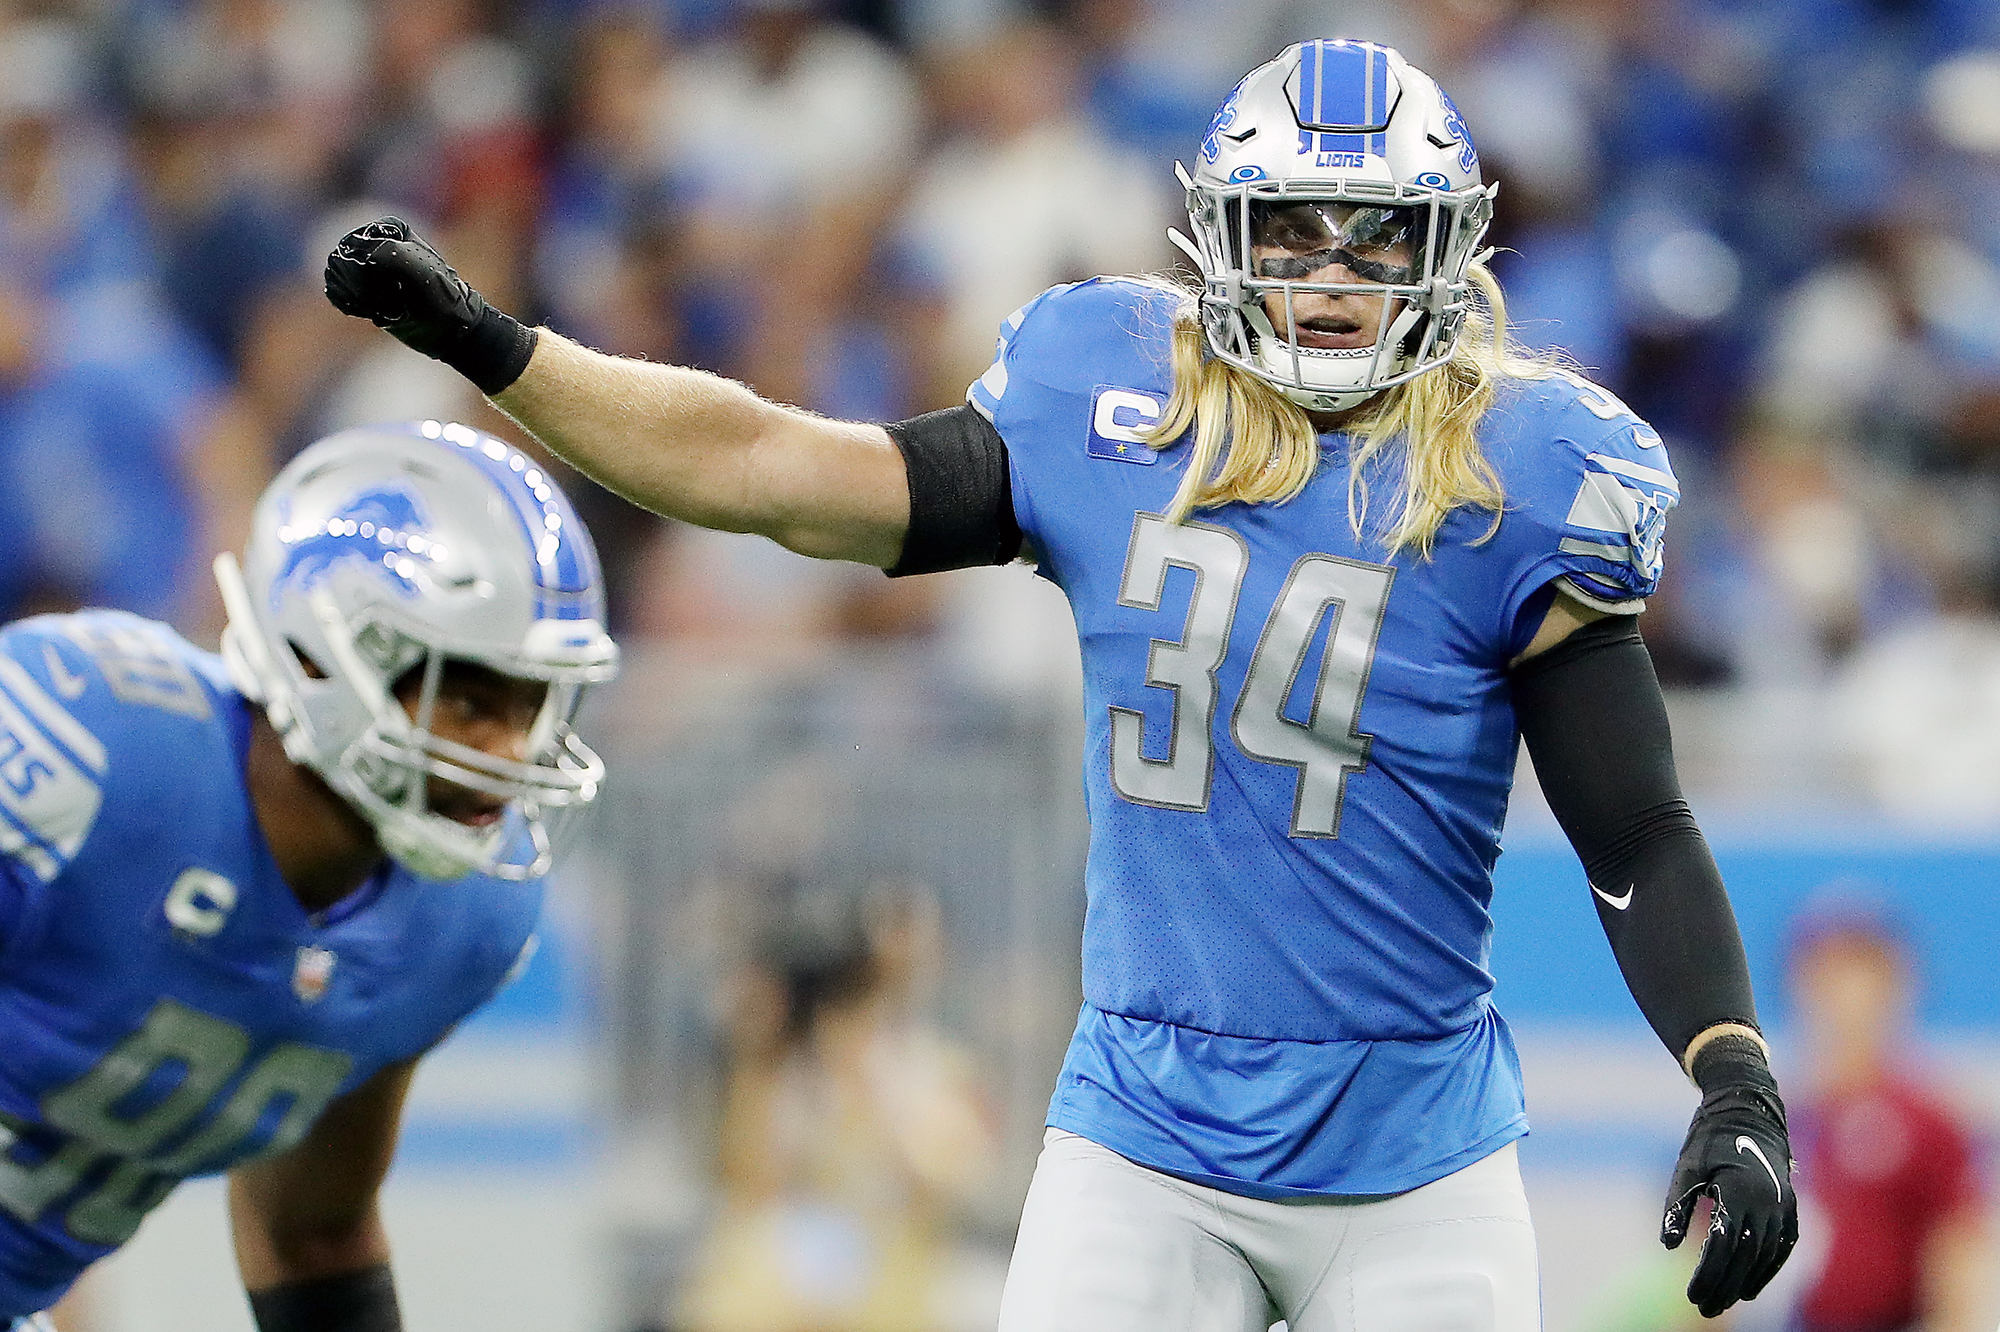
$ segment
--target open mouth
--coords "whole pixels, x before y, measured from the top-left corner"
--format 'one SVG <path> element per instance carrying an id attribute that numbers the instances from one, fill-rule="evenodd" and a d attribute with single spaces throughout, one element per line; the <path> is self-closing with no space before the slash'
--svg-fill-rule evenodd
<path id="1" fill-rule="evenodd" d="M 1310 348 L 1335 349 L 1352 349 L 1364 346 L 1371 341 L 1357 322 L 1335 316 L 1316 316 L 1297 323 L 1297 345 Z"/>
<path id="2" fill-rule="evenodd" d="M 486 828 L 498 824 L 505 815 L 507 801 L 447 783 L 433 780 L 429 806 L 433 813 L 470 828 Z"/>

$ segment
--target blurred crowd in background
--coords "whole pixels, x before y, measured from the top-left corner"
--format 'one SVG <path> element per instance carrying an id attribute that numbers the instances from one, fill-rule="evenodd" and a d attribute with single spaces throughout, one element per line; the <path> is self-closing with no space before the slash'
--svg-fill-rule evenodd
<path id="1" fill-rule="evenodd" d="M 206 553 L 239 537 L 245 500 L 301 444 L 345 423 L 483 408 L 456 378 L 328 309 L 317 292 L 325 245 L 348 225 L 389 209 L 410 217 L 497 304 L 607 350 L 711 367 L 774 397 L 844 417 L 893 419 L 955 402 L 988 359 L 999 319 L 1047 284 L 1097 273 L 1167 268 L 1172 173 L 1235 78 L 1292 39 L 1346 33 L 1394 43 L 1453 90 L 1501 194 L 1493 241 L 1523 339 L 1565 347 L 1662 430 L 1687 491 L 1648 636 L 1670 685 L 1784 681 L 1922 669 L 1910 635 L 2000 675 L 2000 318 L 2000 10 L 1988 0 L 1241 0 L 220 0 L 7 0 L 0 21 L 0 497 L 11 538 L 0 558 L 0 611 L 97 601 L 209 626 Z M 604 500 L 592 505 L 626 631 L 665 637 L 912 635 L 935 627 L 937 595 L 832 576 L 666 527 Z"/>
<path id="2" fill-rule="evenodd" d="M 1006 314 L 1046 286 L 1099 272 L 1166 271 L 1180 205 L 1172 175 L 1237 77 L 1293 40 L 1342 34 L 1393 43 L 1453 93 L 1500 193 L 1492 242 L 1521 340 L 1565 349 L 1662 431 L 1685 491 L 1644 633 L 1669 687 L 1737 698 L 1807 690 L 1810 711 L 1761 710 L 1789 744 L 1838 734 L 1878 802 L 1897 815 L 1974 824 L 2000 819 L 2000 7 L 1991 0 L 569 0 L 0 0 L 0 618 L 86 603 L 129 607 L 209 639 L 221 618 L 206 562 L 244 537 L 250 503 L 278 466 L 312 439 L 356 422 L 443 415 L 522 438 L 457 376 L 325 304 L 320 264 L 341 232 L 388 211 L 406 217 L 499 307 L 611 352 L 703 366 L 829 416 L 893 420 L 961 401 Z M 703 895 L 659 926 L 700 1004 L 715 1081 L 716 1221 L 674 1278 L 676 1317 L 692 1327 L 835 1326 L 822 1311 L 745 1313 L 730 1300 L 780 1297 L 770 1255 L 797 1251 L 834 1287 L 854 1271 L 824 1213 L 762 1205 L 803 1191 L 883 1219 L 881 1285 L 846 1292 L 857 1327 L 926 1327 L 896 1283 L 943 1270 L 924 1237 L 951 1215 L 1003 1249 L 1010 1212 L 993 1203 L 994 1095 L 928 1014 L 920 974 L 952 966 L 923 892 L 849 893 L 832 926 L 779 903 L 695 966 Z M 618 629 L 629 645 L 769 664 L 975 635 L 981 668 L 1031 693 L 1048 677 L 1046 606 L 947 577 L 902 581 L 656 520 L 570 478 L 606 558 Z M 1059 1050 L 1075 933 L 1060 920 L 1062 971 L 1021 980 L 1034 1026 Z M 1004 1092 L 1046 1093 L 1033 1059 Z M 905 1106 L 904 1134 L 884 1135 L 879 1106 Z"/>

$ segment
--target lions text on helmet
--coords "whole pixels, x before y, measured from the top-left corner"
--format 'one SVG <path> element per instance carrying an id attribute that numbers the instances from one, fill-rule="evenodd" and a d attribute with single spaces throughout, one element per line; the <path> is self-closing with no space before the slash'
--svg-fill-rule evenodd
<path id="1" fill-rule="evenodd" d="M 1308 410 L 1340 412 L 1448 361 L 1462 329 L 1472 289 L 1468 273 L 1491 217 L 1495 186 L 1482 183 L 1476 151 L 1455 106 L 1432 79 L 1389 48 L 1361 41 L 1323 41 L 1296 45 L 1245 77 L 1219 109 L 1191 170 L 1179 165 L 1193 236 L 1172 235 L 1201 272 L 1201 316 L 1212 355 L 1253 373 Z"/>
<path id="2" fill-rule="evenodd" d="M 284 469 L 260 499 L 244 559 L 221 554 L 214 565 L 229 617 L 222 649 L 237 687 L 263 707 L 291 759 L 314 771 L 374 827 L 385 852 L 421 876 L 446 880 L 477 871 L 522 880 L 546 872 L 567 816 L 596 797 L 604 765 L 572 728 L 584 691 L 616 674 L 618 653 L 608 633 L 598 559 L 585 528 L 552 480 L 519 450 L 462 425 L 427 422 L 350 430 L 313 444 Z"/>

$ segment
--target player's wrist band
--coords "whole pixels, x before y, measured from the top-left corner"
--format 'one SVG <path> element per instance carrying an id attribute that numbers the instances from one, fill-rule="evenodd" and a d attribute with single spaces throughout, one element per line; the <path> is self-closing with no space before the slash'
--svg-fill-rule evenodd
<path id="1" fill-rule="evenodd" d="M 511 386 L 525 370 L 538 342 L 538 331 L 487 304 L 475 324 L 461 336 L 435 353 L 438 359 L 464 375 L 485 395 L 491 397 Z"/>
<path id="2" fill-rule="evenodd" d="M 355 1271 L 292 1282 L 249 1293 L 249 1301 L 258 1332 L 403 1332 L 391 1269 L 386 1262 Z"/>
<path id="3" fill-rule="evenodd" d="M 1762 1085 L 1771 1082 L 1768 1042 L 1755 1027 L 1739 1022 L 1723 1022 L 1705 1029 L 1691 1041 L 1683 1056 L 1683 1066 L 1691 1081 L 1705 1092 L 1727 1085 L 1747 1083 Z"/>

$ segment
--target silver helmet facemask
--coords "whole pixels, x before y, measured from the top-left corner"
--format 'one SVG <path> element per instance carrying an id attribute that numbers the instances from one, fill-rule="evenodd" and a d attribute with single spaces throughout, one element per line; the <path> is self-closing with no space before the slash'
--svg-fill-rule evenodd
<path id="1" fill-rule="evenodd" d="M 314 771 L 374 827 L 386 853 L 422 876 L 446 880 L 477 872 L 514 880 L 545 874 L 574 814 L 597 796 L 604 764 L 574 731 L 575 718 L 587 688 L 616 675 L 618 651 L 603 628 L 601 576 L 586 532 L 554 485 L 517 450 L 465 427 L 429 423 L 353 431 L 320 442 L 289 465 L 262 498 L 243 565 L 224 553 L 215 568 L 228 616 L 222 650 L 239 689 L 263 705 L 290 758 Z M 454 661 L 546 687 L 517 754 L 495 754 L 435 732 L 440 696 Z M 433 809 L 434 797 L 454 786 L 504 804 L 502 818 L 484 825 L 465 824 Z"/>

